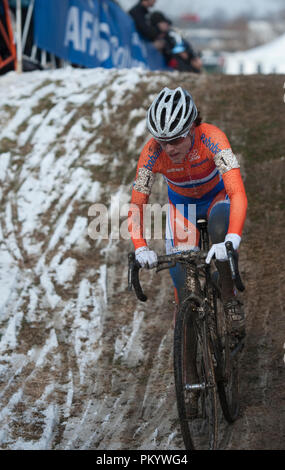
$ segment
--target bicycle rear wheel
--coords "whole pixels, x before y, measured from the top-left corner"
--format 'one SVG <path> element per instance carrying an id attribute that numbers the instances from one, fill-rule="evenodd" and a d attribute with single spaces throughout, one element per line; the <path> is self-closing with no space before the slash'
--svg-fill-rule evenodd
<path id="1" fill-rule="evenodd" d="M 238 351 L 231 348 L 231 339 L 229 334 L 223 307 L 221 302 L 217 299 L 217 322 L 218 344 L 218 357 L 216 357 L 217 361 L 217 378 L 218 392 L 221 406 L 225 419 L 230 423 L 234 422 L 237 418 L 239 413 L 239 366 L 238 362 L 239 356 Z"/>
<path id="2" fill-rule="evenodd" d="M 205 321 L 197 318 L 197 307 L 193 301 L 185 301 L 178 312 L 174 335 L 174 371 L 178 414 L 180 420 L 181 432 L 186 450 L 203 449 L 213 449 L 217 448 L 218 430 L 217 399 L 217 393 L 215 381 L 215 375 L 207 330 Z"/>

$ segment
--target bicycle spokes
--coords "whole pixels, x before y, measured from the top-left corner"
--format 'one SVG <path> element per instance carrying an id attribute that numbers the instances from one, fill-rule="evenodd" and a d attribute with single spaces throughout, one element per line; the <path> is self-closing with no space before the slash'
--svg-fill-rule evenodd
<path id="1" fill-rule="evenodd" d="M 175 373 L 177 402 L 182 434 L 186 449 L 212 449 L 216 448 L 217 442 L 217 396 L 212 359 L 208 342 L 200 332 L 200 327 L 197 322 L 198 320 L 193 313 L 196 308 L 195 304 L 188 302 L 183 306 L 178 315 L 175 331 L 174 352 L 174 367 Z"/>

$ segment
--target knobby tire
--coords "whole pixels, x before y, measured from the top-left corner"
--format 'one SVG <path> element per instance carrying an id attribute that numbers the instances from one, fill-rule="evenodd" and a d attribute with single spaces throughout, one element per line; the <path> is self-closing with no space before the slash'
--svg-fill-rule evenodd
<path id="1" fill-rule="evenodd" d="M 174 370 L 177 404 L 178 413 L 180 421 L 181 431 L 186 450 L 203 449 L 216 449 L 218 440 L 218 424 L 217 393 L 215 381 L 215 375 L 210 344 L 209 337 L 205 321 L 197 319 L 197 307 L 193 301 L 185 301 L 182 304 L 177 316 L 174 335 Z M 192 418 L 189 414 L 189 404 L 191 392 L 185 390 L 186 383 L 191 385 L 194 383 L 206 383 L 207 386 L 212 385 L 204 390 L 200 390 L 198 402 L 198 417 Z M 193 366 L 193 350 L 195 350 L 196 360 L 196 377 Z"/>
<path id="2" fill-rule="evenodd" d="M 222 410 L 225 418 L 229 423 L 233 423 L 237 418 L 239 414 L 239 373 L 238 354 L 234 354 L 230 347 L 230 337 L 223 307 L 220 301 L 217 298 L 216 307 L 217 329 L 216 350 L 219 353 L 216 355 L 217 367 L 216 374 L 219 398 Z"/>

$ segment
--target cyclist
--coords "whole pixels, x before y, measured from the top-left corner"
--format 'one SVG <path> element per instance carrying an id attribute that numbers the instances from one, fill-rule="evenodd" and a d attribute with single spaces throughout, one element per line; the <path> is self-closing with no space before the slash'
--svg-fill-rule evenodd
<path id="1" fill-rule="evenodd" d="M 144 204 L 147 204 L 155 178 L 156 173 L 162 174 L 168 186 L 168 195 L 169 201 L 166 228 L 166 253 L 190 249 L 199 250 L 199 240 L 200 234 L 196 226 L 197 219 L 206 217 L 208 221 L 208 230 L 212 244 L 206 260 L 209 264 L 214 255 L 220 283 L 224 308 L 233 334 L 241 339 L 245 334 L 245 317 L 242 303 L 237 299 L 230 271 L 225 245 L 225 241 L 231 241 L 236 251 L 239 247 L 247 209 L 247 199 L 238 161 L 225 134 L 217 127 L 211 124 L 203 123 L 192 96 L 189 92 L 180 87 L 173 90 L 165 87 L 156 97 L 147 112 L 147 127 L 153 137 L 146 143 L 139 158 L 133 190 L 129 215 L 129 229 L 135 249 L 136 258 L 142 267 L 153 268 L 157 263 L 157 254 L 149 248 L 143 234 L 143 218 Z M 182 299 L 185 273 L 182 266 L 178 264 L 170 272 L 174 285 L 176 307 Z"/>

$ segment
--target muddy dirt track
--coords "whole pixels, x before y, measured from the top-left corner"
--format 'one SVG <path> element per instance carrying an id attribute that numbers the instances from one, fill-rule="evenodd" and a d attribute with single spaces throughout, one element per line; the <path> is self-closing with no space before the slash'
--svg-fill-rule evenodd
<path id="1" fill-rule="evenodd" d="M 88 236 L 89 208 L 95 201 L 110 205 L 110 196 L 128 203 L 139 151 L 147 137 L 144 125 L 145 112 L 153 96 L 164 86 L 174 87 L 179 84 L 192 91 L 205 121 L 214 123 L 225 131 L 241 162 L 249 203 L 249 209 L 241 249 L 241 271 L 246 287 L 243 297 L 246 306 L 247 324 L 246 344 L 241 359 L 241 411 L 239 419 L 232 425 L 222 425 L 223 449 L 284 449 L 285 436 L 284 401 L 284 350 L 285 336 L 284 311 L 285 286 L 284 198 L 285 164 L 283 76 L 234 77 L 121 71 L 77 71 L 68 72 L 25 74 L 24 78 L 11 75 L 0 79 L 8 90 L 0 95 L 1 117 L 0 151 L 1 155 L 1 213 L 0 424 L 0 449 L 82 449 L 183 449 L 176 409 L 172 360 L 172 291 L 169 273 L 142 273 L 141 279 L 150 299 L 146 304 L 139 303 L 127 290 L 126 258 L 132 244 L 125 240 L 93 240 Z M 166 191 L 163 181 L 158 179 L 150 202 L 166 203 Z M 163 242 L 154 240 L 150 245 L 159 252 L 163 251 Z"/>

